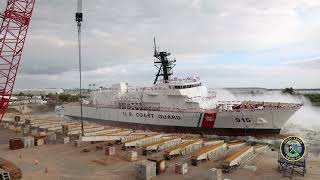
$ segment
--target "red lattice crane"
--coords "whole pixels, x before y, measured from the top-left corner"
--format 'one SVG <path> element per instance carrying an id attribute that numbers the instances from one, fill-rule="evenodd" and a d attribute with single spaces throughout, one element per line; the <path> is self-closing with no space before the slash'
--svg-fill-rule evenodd
<path id="1" fill-rule="evenodd" d="M 4 12 L 0 14 L 0 18 L 2 18 L 2 21 L 0 29 L 0 123 L 3 117 L 3 116 L 7 109 L 12 93 L 16 78 L 17 73 L 22 55 L 23 50 L 33 10 L 35 2 L 35 0 L 8 0 L 6 8 Z"/>

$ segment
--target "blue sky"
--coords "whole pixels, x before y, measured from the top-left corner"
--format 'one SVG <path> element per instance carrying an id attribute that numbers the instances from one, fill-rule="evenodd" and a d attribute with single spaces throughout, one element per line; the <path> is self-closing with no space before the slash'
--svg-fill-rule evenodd
<path id="1" fill-rule="evenodd" d="M 152 84 L 156 70 L 153 66 L 153 37 L 156 36 L 160 49 L 170 51 L 177 60 L 177 65 L 174 70 L 175 76 L 200 76 L 208 87 L 251 87 L 282 88 L 292 86 L 296 88 L 320 88 L 318 77 L 320 73 L 320 20 L 320 0 L 270 0 L 266 1 L 246 0 L 164 0 L 160 1 L 138 0 L 124 0 L 120 1 L 102 0 L 84 0 L 83 8 L 84 12 L 83 33 L 83 83 L 87 86 L 93 82 L 102 86 L 113 83 L 122 82 L 146 86 Z M 78 86 L 77 61 L 77 38 L 74 14 L 76 7 L 76 1 L 50 0 L 37 1 L 32 20 L 16 85 L 17 88 L 36 88 L 55 87 L 72 88 Z M 2 8 L 5 0 L 0 0 Z"/>

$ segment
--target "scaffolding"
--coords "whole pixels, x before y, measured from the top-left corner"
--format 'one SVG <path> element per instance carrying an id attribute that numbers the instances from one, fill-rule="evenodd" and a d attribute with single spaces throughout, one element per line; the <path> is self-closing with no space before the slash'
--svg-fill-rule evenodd
<path id="1" fill-rule="evenodd" d="M 288 177 L 292 178 L 292 177 L 294 173 L 299 175 L 303 176 L 306 174 L 307 170 L 306 166 L 307 158 L 307 153 L 301 160 L 293 162 L 288 161 L 282 156 L 280 152 L 278 154 L 278 171 L 283 174 L 284 177 Z"/>

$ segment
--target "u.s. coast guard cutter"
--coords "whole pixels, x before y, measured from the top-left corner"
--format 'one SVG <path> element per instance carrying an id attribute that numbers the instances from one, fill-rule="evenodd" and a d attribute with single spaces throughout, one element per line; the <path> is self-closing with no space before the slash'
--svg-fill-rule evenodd
<path id="1" fill-rule="evenodd" d="M 91 92 L 90 103 L 83 106 L 83 117 L 92 120 L 99 120 L 109 125 L 138 129 L 165 132 L 199 133 L 204 134 L 231 135 L 235 136 L 242 135 L 265 136 L 279 134 L 281 128 L 289 119 L 301 106 L 300 104 L 272 102 L 234 101 L 221 102 L 216 100 L 216 93 L 207 90 L 198 77 L 183 78 L 185 79 L 171 78 L 172 70 L 176 61 L 168 58 L 171 53 L 165 52 L 159 52 L 155 46 L 154 54 L 155 60 L 155 65 L 158 69 L 153 86 L 149 87 L 136 87 L 130 86 L 126 83 L 119 83 L 107 88 L 102 88 Z M 70 103 L 62 106 L 61 112 L 67 116 L 76 117 L 80 117 L 80 109 L 79 104 Z"/>

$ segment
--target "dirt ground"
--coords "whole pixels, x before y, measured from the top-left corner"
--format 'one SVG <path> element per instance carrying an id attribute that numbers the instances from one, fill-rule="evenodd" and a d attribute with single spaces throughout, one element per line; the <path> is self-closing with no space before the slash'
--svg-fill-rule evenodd
<path id="1" fill-rule="evenodd" d="M 115 180 L 124 179 L 128 180 L 135 179 L 134 174 L 135 163 L 126 161 L 126 151 L 121 151 L 121 145 L 116 145 L 116 155 L 112 156 L 108 156 L 104 155 L 104 151 L 96 149 L 97 144 L 87 144 L 85 147 L 90 149 L 90 152 L 82 152 L 83 147 L 74 147 L 72 143 L 66 145 L 60 144 L 39 146 L 26 149 L 13 150 L 9 150 L 8 139 L 20 135 L 6 129 L 0 128 L 0 156 L 15 163 L 23 172 L 23 180 L 86 180 L 90 179 L 97 180 Z M 235 180 L 265 180 L 286 179 L 277 170 L 277 152 L 268 151 L 258 155 L 245 164 L 254 165 L 258 169 L 254 172 L 240 167 L 230 174 L 223 174 L 223 178 Z M 202 163 L 196 167 L 191 165 L 188 156 L 175 159 L 167 163 L 168 168 L 166 172 L 153 178 L 154 180 L 167 179 L 181 180 L 179 179 L 202 180 L 208 179 L 208 170 L 213 167 L 219 167 L 219 160 L 215 160 Z M 292 179 L 316 180 L 320 179 L 320 155 L 309 154 L 308 171 L 305 177 L 294 175 Z M 174 162 L 188 161 L 188 173 L 184 175 L 178 175 L 174 173 Z M 139 155 L 139 161 L 147 158 L 141 155 L 141 153 L 138 149 Z M 37 159 L 38 165 L 34 164 Z"/>

